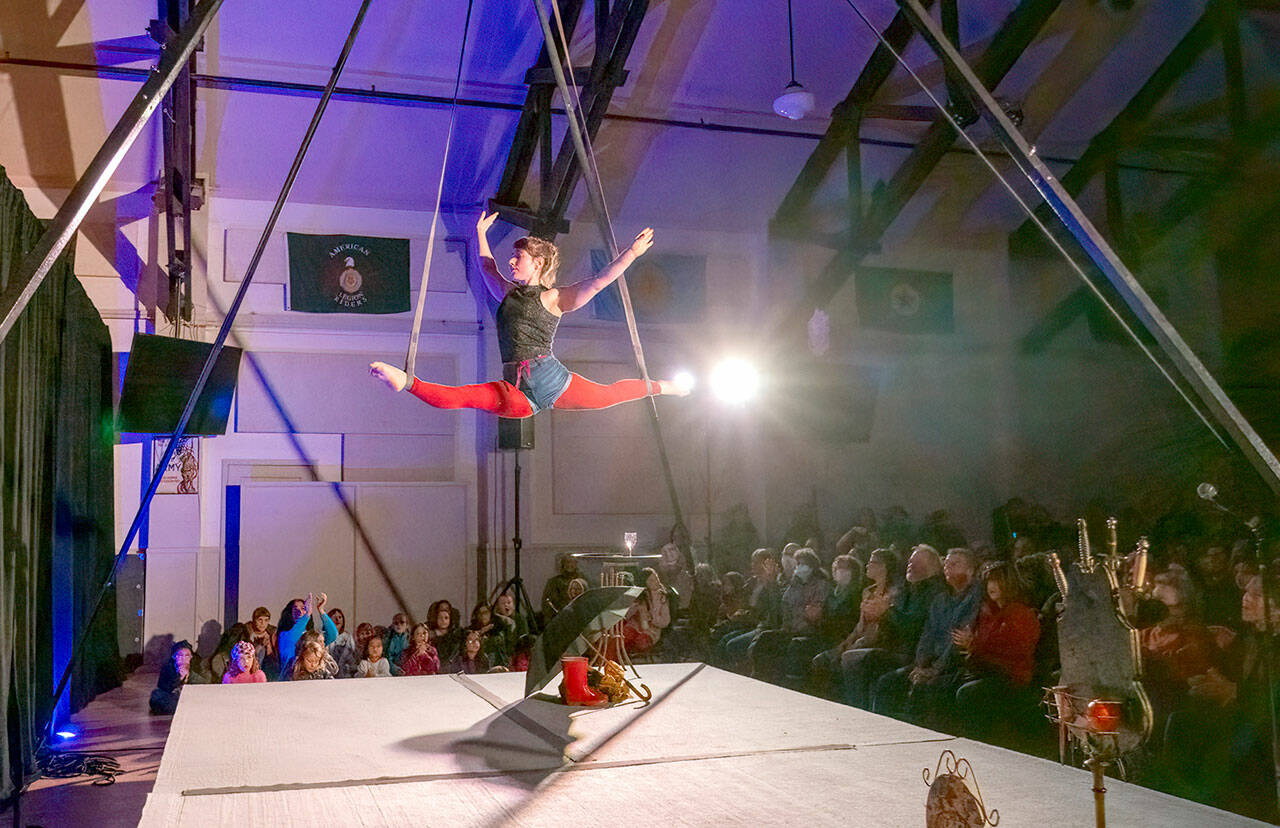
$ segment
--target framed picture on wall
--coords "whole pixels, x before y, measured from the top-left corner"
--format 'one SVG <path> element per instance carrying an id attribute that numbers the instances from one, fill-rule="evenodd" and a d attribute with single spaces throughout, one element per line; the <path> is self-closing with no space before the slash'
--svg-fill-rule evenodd
<path id="1" fill-rule="evenodd" d="M 198 494 L 198 480 L 200 460 L 200 437 L 186 437 L 180 439 L 180 444 L 173 454 L 158 484 L 157 494 Z M 154 438 L 152 449 L 153 472 L 163 457 L 169 442 L 169 438 Z"/>

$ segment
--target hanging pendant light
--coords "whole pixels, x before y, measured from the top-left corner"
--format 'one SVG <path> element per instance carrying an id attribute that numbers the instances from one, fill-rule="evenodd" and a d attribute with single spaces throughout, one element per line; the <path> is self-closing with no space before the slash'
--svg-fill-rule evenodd
<path id="1" fill-rule="evenodd" d="M 815 106 L 814 95 L 808 91 L 795 79 L 794 35 L 792 17 L 792 0 L 788 0 L 788 25 L 791 78 L 781 94 L 773 101 L 774 113 L 792 120 L 798 120 L 805 117 L 812 112 Z"/>

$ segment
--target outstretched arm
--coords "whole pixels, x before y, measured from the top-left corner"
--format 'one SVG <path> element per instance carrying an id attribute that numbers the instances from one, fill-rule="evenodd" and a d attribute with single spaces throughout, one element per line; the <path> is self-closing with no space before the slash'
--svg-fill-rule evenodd
<path id="1" fill-rule="evenodd" d="M 608 266 L 591 278 L 557 289 L 554 301 L 557 310 L 562 314 L 579 309 L 586 304 L 598 293 L 621 276 L 632 262 L 649 250 L 653 242 L 653 230 L 647 227 L 638 235 L 629 248 L 625 250 Z"/>
<path id="2" fill-rule="evenodd" d="M 477 239 L 478 244 L 477 250 L 480 266 L 480 271 L 486 288 L 494 299 L 500 301 L 505 297 L 507 290 L 511 283 L 503 276 L 498 267 L 488 243 L 486 233 L 499 216 L 496 212 L 491 214 L 482 212 L 476 223 Z"/>

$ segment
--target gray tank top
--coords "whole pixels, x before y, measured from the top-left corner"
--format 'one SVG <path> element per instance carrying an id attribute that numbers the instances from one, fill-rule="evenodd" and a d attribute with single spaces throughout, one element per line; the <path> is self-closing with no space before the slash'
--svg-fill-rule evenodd
<path id="1" fill-rule="evenodd" d="M 496 312 L 498 342 L 501 358 L 504 363 L 518 362 L 551 354 L 554 337 L 560 318 L 546 309 L 540 298 L 546 287 L 519 284 L 507 293 Z"/>

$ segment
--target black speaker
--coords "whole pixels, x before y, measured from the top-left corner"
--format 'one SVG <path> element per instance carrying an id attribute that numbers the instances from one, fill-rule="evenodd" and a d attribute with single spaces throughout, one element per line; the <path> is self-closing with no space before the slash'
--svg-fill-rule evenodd
<path id="1" fill-rule="evenodd" d="M 148 433 L 171 433 L 176 425 L 212 348 L 210 343 L 137 333 L 134 337 L 126 368 L 119 406 L 118 429 L 123 432 Z M 219 435 L 225 433 L 236 383 L 241 349 L 227 346 L 221 351 L 184 432 L 188 435 Z"/>
<path id="2" fill-rule="evenodd" d="M 498 417 L 498 450 L 532 450 L 534 446 L 534 417 L 518 418 L 508 418 Z"/>

